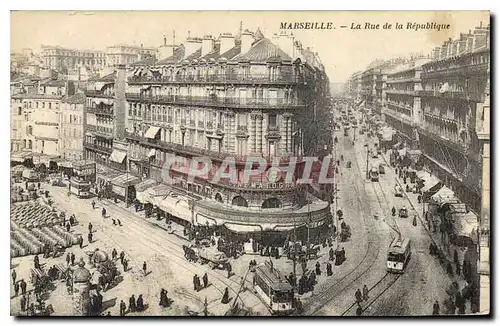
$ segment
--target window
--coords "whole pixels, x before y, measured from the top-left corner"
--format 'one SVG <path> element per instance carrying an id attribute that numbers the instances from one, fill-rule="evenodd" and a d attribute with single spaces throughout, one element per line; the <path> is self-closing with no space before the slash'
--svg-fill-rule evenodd
<path id="1" fill-rule="evenodd" d="M 278 198 L 272 197 L 274 198 L 269 198 L 264 201 L 262 205 L 262 208 L 266 209 L 269 208 L 281 208 L 282 205 L 280 200 Z"/>
<path id="2" fill-rule="evenodd" d="M 238 126 L 247 126 L 247 115 L 245 114 L 239 114 L 238 117 Z"/>
<path id="3" fill-rule="evenodd" d="M 49 102 L 48 104 L 48 108 L 51 109 L 52 107 L 52 103 Z"/>
<path id="4" fill-rule="evenodd" d="M 272 126 L 276 126 L 277 124 L 277 118 L 276 114 L 270 114 L 269 117 L 269 125 Z"/>
<path id="5" fill-rule="evenodd" d="M 22 115 L 22 107 L 19 107 L 18 110 L 18 115 Z"/>
<path id="6" fill-rule="evenodd" d="M 215 200 L 221 203 L 223 203 L 223 201 L 222 197 L 220 193 L 217 193 L 215 196 Z"/>

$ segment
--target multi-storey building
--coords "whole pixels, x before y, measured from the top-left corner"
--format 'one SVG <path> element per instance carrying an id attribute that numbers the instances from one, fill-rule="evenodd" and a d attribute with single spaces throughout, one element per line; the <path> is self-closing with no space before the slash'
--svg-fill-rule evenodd
<path id="1" fill-rule="evenodd" d="M 106 67 L 106 55 L 103 51 L 85 50 L 69 49 L 56 46 L 42 46 L 42 55 L 44 66 L 52 69 L 59 70 L 75 69 L 77 67 L 82 66 L 86 66 L 93 69 L 100 69 Z"/>
<path id="2" fill-rule="evenodd" d="M 101 165 L 109 165 L 109 160 L 112 152 L 113 144 L 113 140 L 115 133 L 115 122 L 114 120 L 116 111 L 114 107 L 115 90 L 114 89 L 116 76 L 116 72 L 97 79 L 90 79 L 88 88 L 85 93 L 86 97 L 85 110 L 85 117 L 86 123 L 84 129 L 85 133 L 84 150 L 85 159 L 92 160 Z"/>
<path id="3" fill-rule="evenodd" d="M 84 127 L 86 115 L 85 114 L 85 104 L 86 102 L 84 94 L 77 94 L 63 98 L 60 110 L 60 128 L 59 153 L 62 158 L 73 160 L 81 160 L 84 158 L 83 153 Z"/>
<path id="4" fill-rule="evenodd" d="M 11 129 L 11 133 L 10 137 L 11 141 L 11 152 L 18 152 L 28 147 L 23 143 L 25 133 L 24 126 L 25 117 L 23 99 L 19 96 L 11 98 L 11 123 L 10 121 Z"/>
<path id="5" fill-rule="evenodd" d="M 424 64 L 421 76 L 423 90 L 419 92 L 421 96 L 421 106 L 423 113 L 423 118 L 419 134 L 420 146 L 425 155 L 427 165 L 454 191 L 459 199 L 470 206 L 474 211 L 479 212 L 481 204 L 481 184 L 482 150 L 477 134 L 477 128 L 482 125 L 485 117 L 484 112 L 485 91 L 488 78 L 487 74 L 490 63 L 489 26 L 476 27 L 472 39 L 462 37 L 459 42 L 446 41 L 441 48 L 441 59 Z"/>
<path id="6" fill-rule="evenodd" d="M 387 75 L 386 86 L 383 91 L 386 93 L 386 99 L 382 112 L 386 122 L 397 131 L 398 137 L 400 141 L 413 149 L 418 149 L 418 138 L 416 130 L 423 118 L 421 107 L 421 100 L 419 92 L 422 90 L 421 79 L 422 68 L 421 65 L 429 61 L 428 59 L 419 59 L 407 65 L 400 66 L 396 69 Z"/>
<path id="7" fill-rule="evenodd" d="M 158 48 L 151 48 L 140 46 L 133 46 L 122 44 L 111 46 L 106 48 L 106 58 L 107 66 L 129 65 L 135 62 L 140 61 L 144 59 L 148 56 L 158 58 Z"/>
<path id="8" fill-rule="evenodd" d="M 289 35 L 276 36 L 271 43 L 259 30 L 254 34 L 245 30 L 237 42 L 232 34 L 221 34 L 217 42 L 210 35 L 203 38 L 190 38 L 180 47 L 165 47 L 164 51 L 171 50 L 171 56 L 158 62 L 148 72 L 143 69 L 129 78 L 126 96 L 128 156 L 129 172 L 139 177 L 164 182 L 165 172 L 173 176 L 173 188 L 183 188 L 189 197 L 163 200 L 159 207 L 190 223 L 224 225 L 230 229 L 240 231 L 284 230 L 310 223 L 310 227 L 323 224 L 330 215 L 329 203 L 311 197 L 305 188 L 295 184 L 296 178 L 294 169 L 291 183 L 284 182 L 286 173 L 266 173 L 247 182 L 242 179 L 245 159 L 250 156 L 259 156 L 269 163 L 276 158 L 286 163 L 293 156 L 298 157 L 297 170 L 305 166 L 300 156 L 305 152 L 314 153 L 312 144 L 309 150 L 306 139 L 313 139 L 307 126 L 326 109 L 324 99 L 329 99 L 329 83 L 319 59 L 315 53 L 305 50 Z M 209 156 L 214 167 L 205 178 L 187 179 L 186 166 L 176 165 L 164 172 L 162 164 L 174 155 L 184 157 L 189 161 L 198 156 Z M 235 182 L 215 181 L 211 178 L 227 156 L 234 158 L 238 174 Z M 306 196 L 312 203 L 305 206 Z"/>

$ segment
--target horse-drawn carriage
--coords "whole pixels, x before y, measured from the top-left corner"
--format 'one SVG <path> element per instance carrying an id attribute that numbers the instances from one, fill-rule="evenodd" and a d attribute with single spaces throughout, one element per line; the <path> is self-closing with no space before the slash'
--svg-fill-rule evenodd
<path id="1" fill-rule="evenodd" d="M 202 264 L 208 264 L 213 269 L 217 268 L 220 269 L 225 269 L 228 262 L 228 259 L 224 253 L 220 252 L 214 247 L 204 247 L 198 248 L 195 246 L 191 246 L 183 245 L 184 255 L 187 260 L 191 262 L 199 262 Z"/>
<path id="2" fill-rule="evenodd" d="M 285 251 L 285 255 L 286 254 L 288 259 L 295 260 L 300 260 L 305 259 L 307 260 L 312 259 L 316 259 L 318 258 L 318 254 L 320 250 L 320 245 L 314 245 L 309 247 L 307 246 L 302 246 L 300 242 L 298 242 L 294 244 L 290 243 L 288 247 Z"/>

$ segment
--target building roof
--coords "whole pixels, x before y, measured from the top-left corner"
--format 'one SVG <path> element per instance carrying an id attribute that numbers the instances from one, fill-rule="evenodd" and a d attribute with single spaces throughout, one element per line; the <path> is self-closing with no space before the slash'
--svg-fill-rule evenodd
<path id="1" fill-rule="evenodd" d="M 201 48 L 197 50 L 193 53 L 184 59 L 182 60 L 192 61 L 190 60 L 199 59 L 201 56 Z"/>
<path id="2" fill-rule="evenodd" d="M 156 62 L 156 58 L 153 56 L 147 56 L 145 59 L 138 61 L 130 65 L 134 67 L 141 66 L 153 66 Z"/>
<path id="3" fill-rule="evenodd" d="M 176 63 L 180 61 L 181 61 L 184 56 L 185 51 L 183 46 L 180 46 L 173 50 L 173 55 L 158 62 L 157 61 L 157 65 L 164 65 Z"/>
<path id="4" fill-rule="evenodd" d="M 80 93 L 64 97 L 62 101 L 65 103 L 74 104 L 84 104 L 85 102 L 86 97 L 85 94 Z"/>
<path id="5" fill-rule="evenodd" d="M 40 82 L 40 86 L 58 87 L 62 87 L 66 86 L 66 81 L 58 79 L 47 78 Z"/>
<path id="6" fill-rule="evenodd" d="M 96 79 L 91 78 L 93 79 L 90 81 L 105 82 L 114 82 L 116 79 L 116 71 L 114 72 L 109 74 L 102 77 L 96 77 Z"/>
<path id="7" fill-rule="evenodd" d="M 269 39 L 265 38 L 255 41 L 249 51 L 234 58 L 240 60 L 246 60 L 256 62 L 266 62 L 270 60 L 290 61 L 293 59 L 277 46 L 272 43 Z"/>
<path id="8" fill-rule="evenodd" d="M 12 96 L 11 98 L 18 99 L 39 99 L 41 100 L 46 99 L 57 100 L 61 100 L 63 96 L 62 95 L 42 94 L 38 94 L 27 93 L 23 94 L 17 94 Z"/>

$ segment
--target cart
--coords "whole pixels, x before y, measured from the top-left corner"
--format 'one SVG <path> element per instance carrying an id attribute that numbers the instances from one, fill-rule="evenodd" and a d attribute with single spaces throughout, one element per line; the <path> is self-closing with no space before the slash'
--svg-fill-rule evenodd
<path id="1" fill-rule="evenodd" d="M 408 209 L 405 207 L 404 207 L 400 209 L 399 212 L 399 217 L 402 218 L 408 218 Z"/>
<path id="2" fill-rule="evenodd" d="M 228 260 L 228 259 L 224 253 L 220 252 L 215 248 L 211 247 L 213 248 L 204 248 L 198 249 L 198 255 L 199 259 L 202 264 L 207 264 L 213 269 L 224 269 L 227 264 Z"/>

